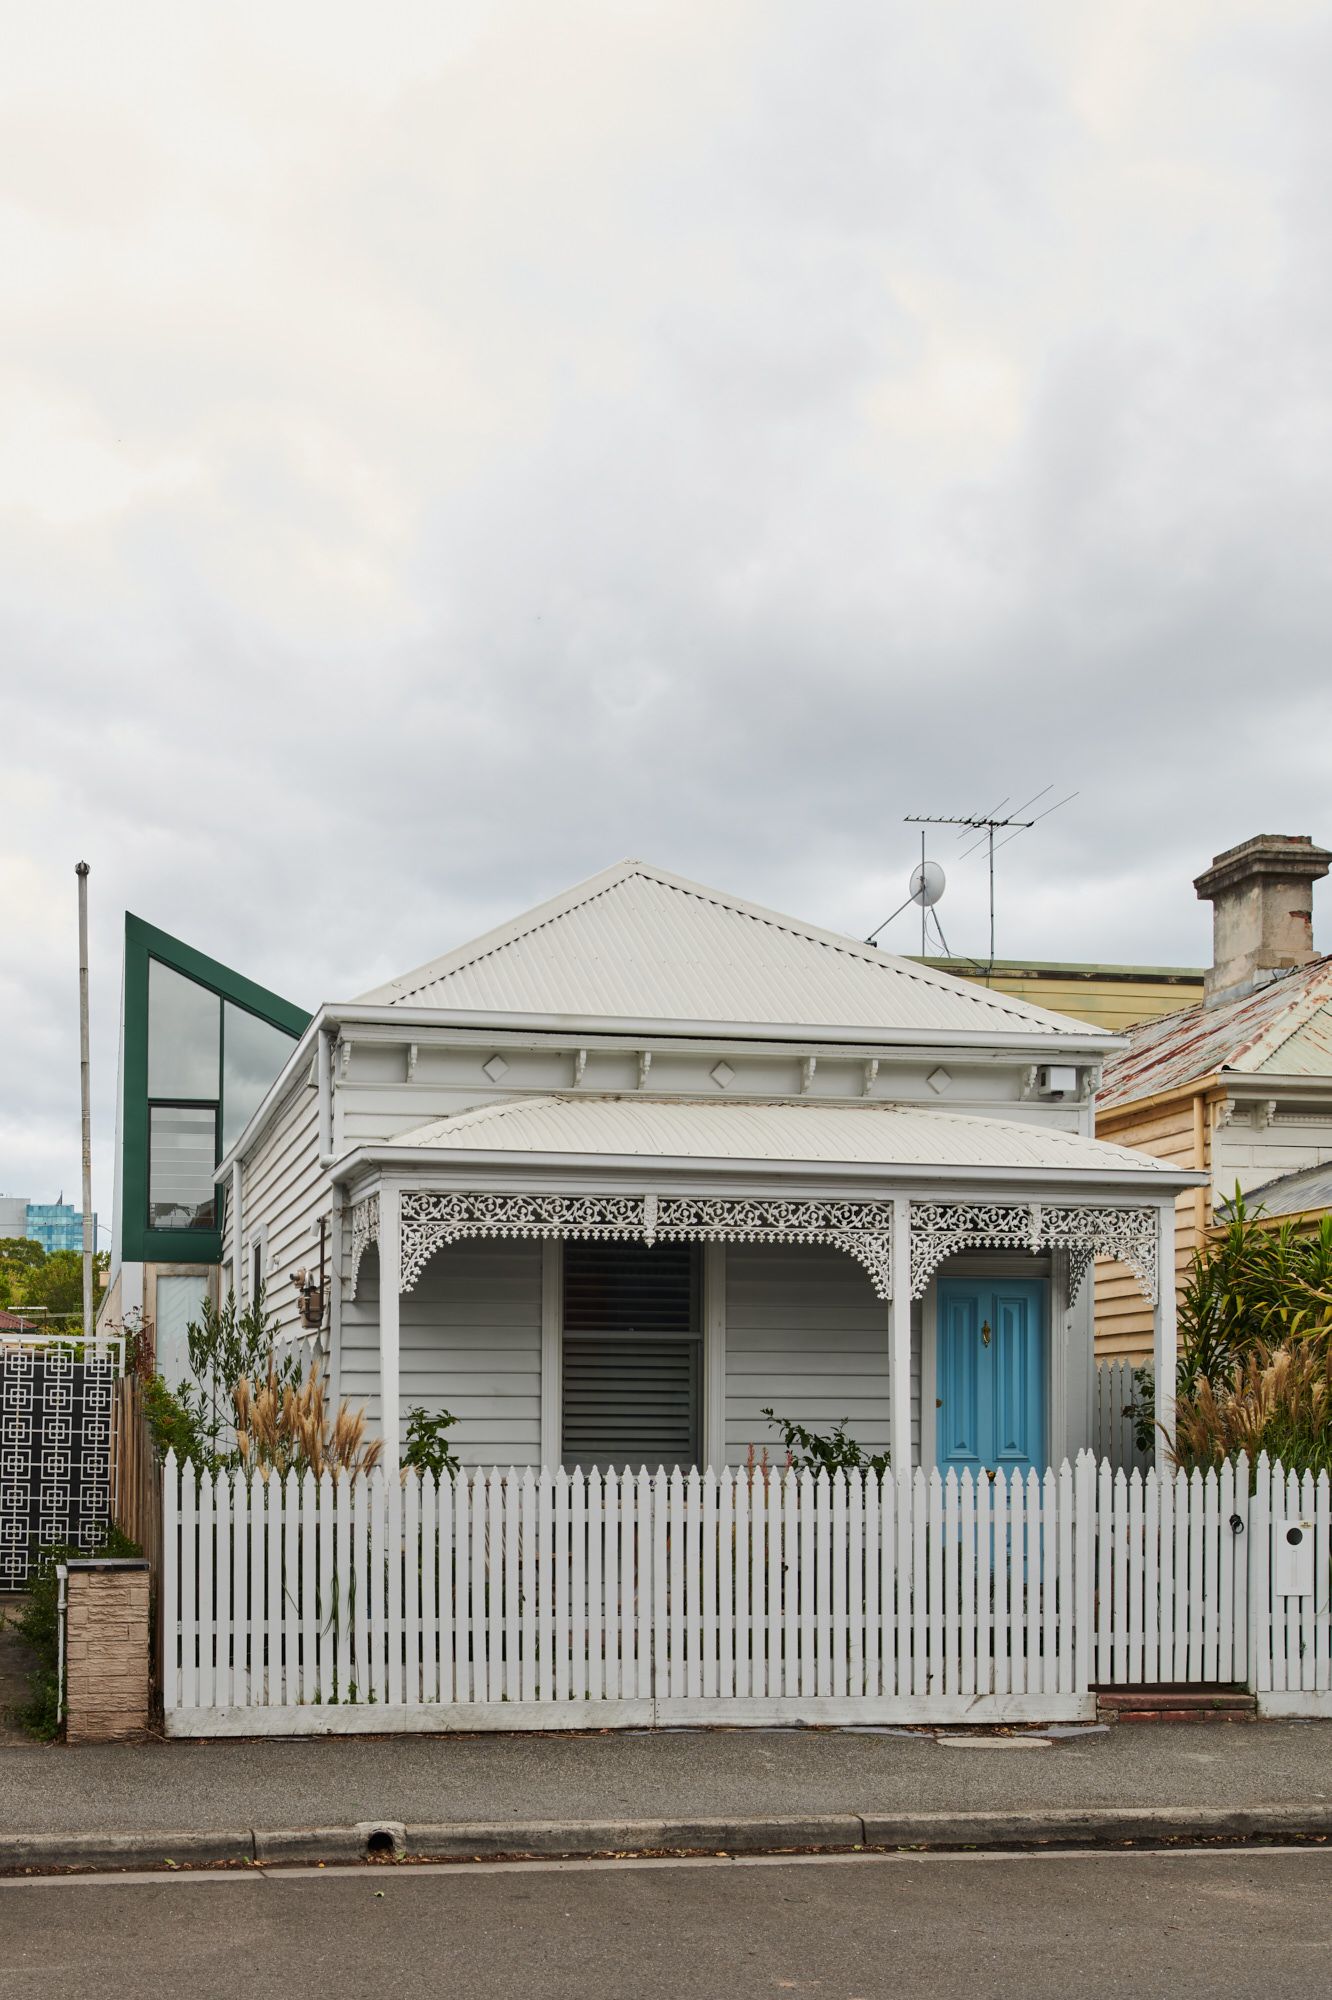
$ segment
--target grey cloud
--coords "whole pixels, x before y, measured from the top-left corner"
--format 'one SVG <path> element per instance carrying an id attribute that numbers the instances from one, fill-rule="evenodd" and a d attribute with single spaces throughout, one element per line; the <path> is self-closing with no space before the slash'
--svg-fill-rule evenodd
<path id="1" fill-rule="evenodd" d="M 21 63 L 0 88 L 4 108 L 90 138 L 85 181 L 120 128 L 137 138 L 95 190 L 42 154 L 10 259 L 0 413 L 23 412 L 25 456 L 0 459 L 0 618 L 10 786 L 0 851 L 6 918 L 0 1184 L 42 1196 L 78 1174 L 72 864 L 93 861 L 99 1203 L 108 1207 L 120 918 L 125 905 L 305 1004 L 358 991 L 631 851 L 856 933 L 888 914 L 917 850 L 904 811 L 964 811 L 1053 782 L 1079 799 L 1000 856 L 1000 950 L 1056 957 L 1197 961 L 1209 928 L 1189 882 L 1215 849 L 1262 828 L 1332 836 L 1326 803 L 1329 466 L 1326 89 L 1332 48 L 1319 7 L 1106 10 L 1074 4 L 886 10 L 865 4 L 547 10 L 496 1 L 451 20 L 388 4 L 369 68 L 334 19 L 299 93 L 287 39 L 237 38 L 200 66 L 169 42 L 150 89 L 80 69 L 24 102 Z M 945 833 L 931 843 L 953 874 L 940 915 L 955 949 L 983 944 L 984 871 Z M 905 917 L 884 942 L 915 948 Z"/>

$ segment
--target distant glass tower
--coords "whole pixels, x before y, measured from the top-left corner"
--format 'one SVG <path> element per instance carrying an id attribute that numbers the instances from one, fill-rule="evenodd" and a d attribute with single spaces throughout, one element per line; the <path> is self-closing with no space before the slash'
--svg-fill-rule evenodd
<path id="1" fill-rule="evenodd" d="M 0 1235 L 26 1238 L 39 1243 L 48 1255 L 61 1250 L 83 1251 L 83 1214 L 70 1204 L 11 1201 L 5 1201 L 3 1221 Z M 93 1237 L 95 1246 L 97 1222 L 93 1216 Z"/>

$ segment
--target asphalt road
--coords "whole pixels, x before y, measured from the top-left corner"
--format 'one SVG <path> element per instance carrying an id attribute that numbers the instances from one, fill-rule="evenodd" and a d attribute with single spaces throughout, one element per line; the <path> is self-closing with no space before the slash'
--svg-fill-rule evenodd
<path id="1" fill-rule="evenodd" d="M 0 1882 L 0 1988 L 8 2000 L 99 2000 L 112 1996 L 206 2000 L 281 1994 L 283 2000 L 410 2000 L 417 1994 L 483 2000 L 682 2000 L 693 1995 L 747 2000 L 802 1993 L 824 2000 L 990 2000 L 1113 1996 L 1301 2000 L 1332 1988 L 1332 1852 L 1272 1850 L 1236 1853 L 866 1857 L 828 1861 L 512 1864 L 432 1869 L 404 1867 L 258 1875 Z"/>

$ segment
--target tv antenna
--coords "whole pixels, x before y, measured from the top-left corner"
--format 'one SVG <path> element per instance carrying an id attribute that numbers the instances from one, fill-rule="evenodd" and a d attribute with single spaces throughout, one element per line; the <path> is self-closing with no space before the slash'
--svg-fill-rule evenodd
<path id="1" fill-rule="evenodd" d="M 1079 795 L 1074 791 L 1028 819 L 1021 817 L 1054 789 L 1051 783 L 1014 808 L 1010 807 L 1007 795 L 984 813 L 951 816 L 907 815 L 904 822 L 921 826 L 921 861 L 911 873 L 909 899 L 869 935 L 867 942 L 873 943 L 881 930 L 913 902 L 921 907 L 921 956 L 926 956 L 926 928 L 928 913 L 943 895 L 945 876 L 941 865 L 925 858 L 925 826 L 957 826 L 961 841 L 971 832 L 979 835 L 958 858 L 963 861 L 983 846 L 987 849 L 989 901 L 989 973 L 995 964 L 995 853 L 1005 845 Z M 947 955 L 951 956 L 936 916 L 935 923 Z"/>

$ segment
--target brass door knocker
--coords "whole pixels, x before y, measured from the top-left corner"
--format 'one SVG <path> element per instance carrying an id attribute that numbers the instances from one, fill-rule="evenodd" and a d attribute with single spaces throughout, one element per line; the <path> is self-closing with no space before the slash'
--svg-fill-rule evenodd
<path id="1" fill-rule="evenodd" d="M 981 1336 L 983 1346 L 987 1347 L 991 1344 L 992 1330 L 988 1321 L 983 1321 L 981 1328 Z"/>

